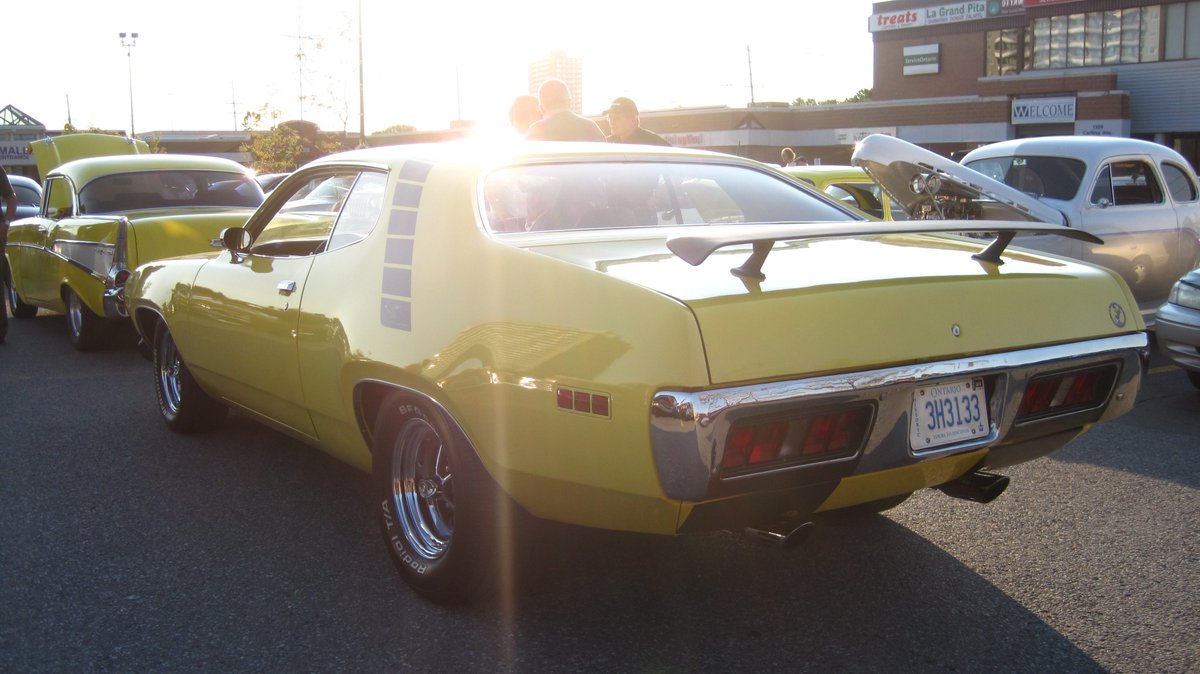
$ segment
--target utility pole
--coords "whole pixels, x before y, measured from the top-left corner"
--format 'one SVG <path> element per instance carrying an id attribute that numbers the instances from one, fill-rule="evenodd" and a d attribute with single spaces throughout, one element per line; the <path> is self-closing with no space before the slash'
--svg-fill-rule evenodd
<path id="1" fill-rule="evenodd" d="M 307 40 L 315 42 L 315 48 L 320 49 L 322 45 L 322 36 L 302 35 L 300 18 L 298 15 L 297 22 L 297 27 L 298 33 L 295 35 L 285 35 L 285 37 L 295 37 L 297 40 L 297 51 L 295 55 L 298 63 L 299 119 L 304 121 L 304 104 L 305 98 L 303 88 L 303 61 L 306 56 L 303 46 L 303 42 Z"/>
<path id="2" fill-rule="evenodd" d="M 747 59 L 749 75 L 750 97 L 750 106 L 753 107 L 755 103 L 754 87 L 752 66 L 751 53 L 750 47 L 748 45 L 746 49 L 747 53 Z"/>
<path id="3" fill-rule="evenodd" d="M 360 133 L 359 147 L 365 147 L 365 123 L 364 100 L 363 50 L 362 27 L 362 0 L 358 0 L 358 49 L 359 71 L 359 111 Z"/>
<path id="4" fill-rule="evenodd" d="M 127 52 L 129 85 L 130 116 L 130 131 L 129 136 L 131 139 L 135 137 L 134 122 L 134 106 L 132 72 L 132 64 L 131 50 L 136 45 L 136 41 L 139 36 L 137 32 L 130 33 L 120 32 L 119 36 L 122 45 L 126 48 Z"/>

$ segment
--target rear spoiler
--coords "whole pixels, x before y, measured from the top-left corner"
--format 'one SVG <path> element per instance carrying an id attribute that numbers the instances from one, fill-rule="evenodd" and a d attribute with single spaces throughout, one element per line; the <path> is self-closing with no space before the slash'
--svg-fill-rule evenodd
<path id="1" fill-rule="evenodd" d="M 730 270 L 732 274 L 743 278 L 765 280 L 761 268 L 774 244 L 779 241 L 929 233 L 996 234 L 996 238 L 981 252 L 971 256 L 976 260 L 1002 265 L 1001 254 L 1017 234 L 1054 234 L 1096 244 L 1104 242 L 1093 234 L 1061 225 L 1037 222 L 937 220 L 932 221 L 878 222 L 826 222 L 768 225 L 731 225 L 706 227 L 706 234 L 670 237 L 665 244 L 676 256 L 694 266 L 701 264 L 716 250 L 730 246 L 752 244 L 753 251 L 743 264 Z"/>

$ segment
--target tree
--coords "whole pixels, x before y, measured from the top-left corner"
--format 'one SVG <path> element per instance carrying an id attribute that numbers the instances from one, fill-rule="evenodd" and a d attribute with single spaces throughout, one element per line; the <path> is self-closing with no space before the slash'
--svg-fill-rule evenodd
<path id="1" fill-rule="evenodd" d="M 805 107 L 820 105 L 833 105 L 841 103 L 851 103 L 868 101 L 872 100 L 872 88 L 863 88 L 850 97 L 839 101 L 835 99 L 819 100 L 811 98 L 798 97 L 792 102 L 792 106 Z"/>
<path id="2" fill-rule="evenodd" d="M 243 128 L 250 133 L 250 140 L 240 146 L 240 150 L 250 155 L 252 168 L 261 173 L 273 173 L 290 172 L 305 163 L 321 156 L 345 149 L 345 144 L 322 136 L 315 125 L 307 122 L 276 122 L 280 114 L 278 110 L 269 110 L 265 104 L 259 110 L 247 112 L 243 118 Z M 271 120 L 271 127 L 265 131 L 256 130 L 263 124 L 264 116 Z"/>
<path id="3" fill-rule="evenodd" d="M 370 135 L 379 135 L 401 133 L 415 131 L 417 130 L 415 126 L 404 124 L 395 124 L 397 125 L 392 125 L 380 131 L 374 132 Z"/>

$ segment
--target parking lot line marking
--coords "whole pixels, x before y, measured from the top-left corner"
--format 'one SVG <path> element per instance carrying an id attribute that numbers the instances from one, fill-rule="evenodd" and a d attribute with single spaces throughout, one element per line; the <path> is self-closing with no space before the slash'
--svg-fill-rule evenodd
<path id="1" fill-rule="evenodd" d="M 1170 365 L 1154 368 L 1148 369 L 1148 374 L 1152 375 L 1175 371 L 1179 369 L 1176 365 Z"/>

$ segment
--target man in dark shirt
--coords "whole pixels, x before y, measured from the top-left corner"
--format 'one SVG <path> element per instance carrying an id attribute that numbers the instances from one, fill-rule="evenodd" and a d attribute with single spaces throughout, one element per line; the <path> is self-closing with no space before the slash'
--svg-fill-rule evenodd
<path id="1" fill-rule="evenodd" d="M 605 137 L 598 125 L 593 121 L 572 112 L 570 108 L 572 100 L 569 89 L 562 80 L 550 79 L 543 83 L 539 89 L 538 98 L 544 117 L 530 126 L 525 138 L 531 140 L 588 141 L 604 142 Z"/>
<path id="2" fill-rule="evenodd" d="M 16 194 L 4 170 L 0 167 L 0 198 L 4 199 L 6 205 L 4 213 L 0 217 L 0 292 L 0 315 L 0 343 L 4 342 L 7 334 L 8 324 L 8 313 L 6 305 L 7 297 L 8 269 L 5 247 L 7 242 L 8 224 L 15 216 L 18 202 Z"/>
<path id="3" fill-rule="evenodd" d="M 614 99 L 609 109 L 605 111 L 612 133 L 606 137 L 609 143 L 619 143 L 670 146 L 669 142 L 657 134 L 641 127 L 638 109 L 634 101 L 626 97 L 619 97 Z"/>

